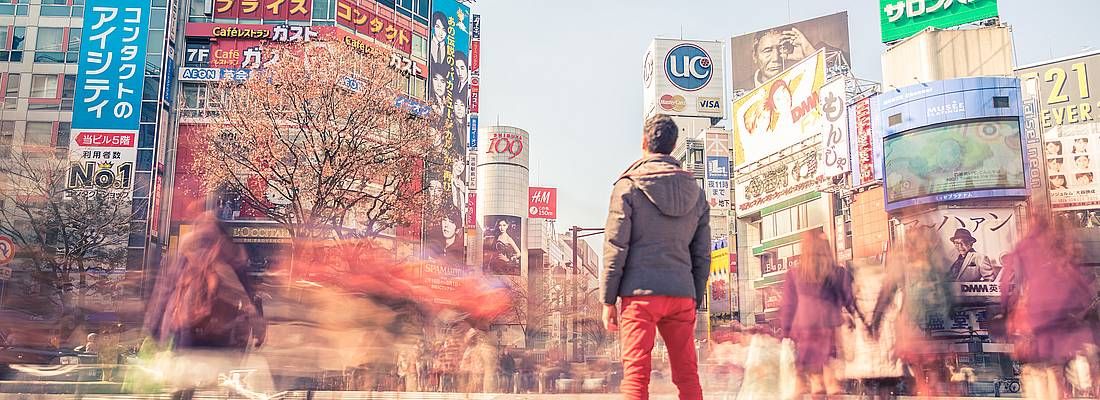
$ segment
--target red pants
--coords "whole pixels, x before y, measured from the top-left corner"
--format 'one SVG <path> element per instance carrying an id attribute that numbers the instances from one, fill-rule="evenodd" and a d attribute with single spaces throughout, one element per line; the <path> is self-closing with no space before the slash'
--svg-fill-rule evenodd
<path id="1" fill-rule="evenodd" d="M 645 400 L 649 398 L 648 388 L 650 381 L 652 354 L 655 337 L 655 331 L 659 331 L 668 349 L 673 384 L 677 386 L 680 400 L 701 400 L 703 396 L 699 380 L 697 358 L 694 343 L 694 333 L 696 317 L 694 299 L 663 296 L 633 296 L 622 298 L 622 307 L 620 325 L 624 373 L 621 389 L 625 400 Z"/>

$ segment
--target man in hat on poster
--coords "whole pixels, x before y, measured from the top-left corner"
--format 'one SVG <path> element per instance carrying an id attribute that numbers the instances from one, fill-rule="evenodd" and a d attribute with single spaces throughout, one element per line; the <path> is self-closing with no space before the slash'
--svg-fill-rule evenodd
<path id="1" fill-rule="evenodd" d="M 991 260 L 983 254 L 978 252 L 974 249 L 974 245 L 977 241 L 968 229 L 956 229 L 954 234 L 950 239 L 954 245 L 959 254 L 951 269 L 951 275 L 955 281 L 962 282 L 991 282 L 995 280 L 996 276 L 996 271 Z"/>

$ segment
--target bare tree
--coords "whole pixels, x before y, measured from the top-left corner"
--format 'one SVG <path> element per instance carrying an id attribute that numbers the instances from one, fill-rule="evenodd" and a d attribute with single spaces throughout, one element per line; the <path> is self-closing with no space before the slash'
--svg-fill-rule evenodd
<path id="1" fill-rule="evenodd" d="M 227 190 L 239 194 L 244 203 L 287 227 L 294 238 L 353 237 L 373 238 L 389 229 L 418 222 L 429 203 L 423 172 L 447 164 L 445 136 L 432 129 L 432 120 L 419 116 L 397 103 L 399 73 L 388 66 L 388 57 L 360 52 L 336 42 L 311 42 L 303 44 L 273 45 L 270 50 L 279 61 L 256 71 L 244 82 L 225 81 L 212 86 L 216 96 L 224 100 L 204 131 L 194 167 L 203 175 L 207 191 Z"/>
<path id="2" fill-rule="evenodd" d="M 125 270 L 127 242 L 131 231 L 130 223 L 134 217 L 127 188 L 78 187 L 69 182 L 71 164 L 65 155 L 55 155 L 53 148 L 22 146 L 13 149 L 0 160 L 0 223 L 0 233 L 12 238 L 20 257 L 29 260 L 35 285 L 44 289 L 41 294 L 64 308 L 75 306 L 83 308 L 88 295 L 105 300 L 116 300 L 122 288 L 121 271 Z"/>

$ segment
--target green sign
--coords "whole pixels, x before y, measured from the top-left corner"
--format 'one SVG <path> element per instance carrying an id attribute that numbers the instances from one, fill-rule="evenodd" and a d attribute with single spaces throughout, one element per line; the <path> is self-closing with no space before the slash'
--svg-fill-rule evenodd
<path id="1" fill-rule="evenodd" d="M 880 0 L 880 14 L 883 42 L 890 42 L 910 36 L 928 27 L 949 28 L 998 16 L 997 0 Z"/>

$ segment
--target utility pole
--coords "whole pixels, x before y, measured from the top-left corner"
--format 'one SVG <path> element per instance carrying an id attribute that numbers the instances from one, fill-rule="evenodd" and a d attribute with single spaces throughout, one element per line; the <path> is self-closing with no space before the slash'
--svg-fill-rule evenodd
<path id="1" fill-rule="evenodd" d="M 602 234 L 604 233 L 604 228 L 583 228 L 576 226 L 572 226 L 569 230 L 572 236 L 572 270 L 574 281 L 570 288 L 571 308 L 571 334 L 573 339 L 571 345 L 574 363 L 582 360 L 578 360 L 580 336 L 577 323 L 578 315 L 578 299 L 580 276 L 578 272 L 579 262 L 578 247 L 579 239 Z"/>

